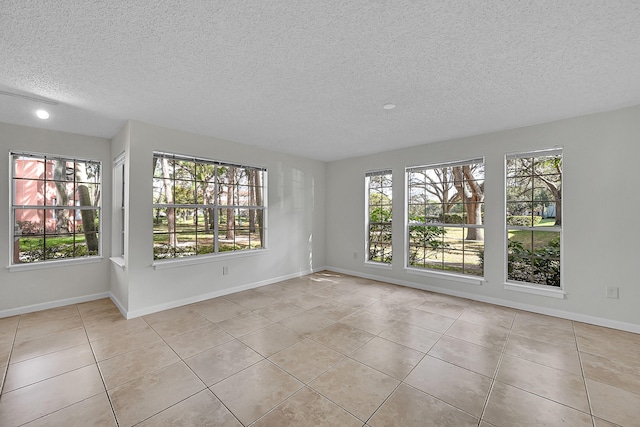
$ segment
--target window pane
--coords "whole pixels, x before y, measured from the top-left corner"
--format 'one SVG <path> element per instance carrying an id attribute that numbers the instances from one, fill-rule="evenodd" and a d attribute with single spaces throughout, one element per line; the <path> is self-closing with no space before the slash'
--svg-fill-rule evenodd
<path id="1" fill-rule="evenodd" d="M 74 258 L 74 239 L 73 235 L 67 234 L 48 234 L 44 240 L 45 259 L 55 259 Z"/>
<path id="2" fill-rule="evenodd" d="M 447 213 L 443 217 L 441 220 L 443 223 L 452 224 L 462 224 L 466 223 L 466 217 L 467 217 L 466 213 L 465 204 L 461 203 L 454 203 L 452 204 L 448 204 L 449 209 Z"/>
<path id="3" fill-rule="evenodd" d="M 15 248 L 18 252 L 18 256 L 14 256 L 14 263 L 26 263 L 44 260 L 44 240 L 42 236 L 27 236 L 23 235 L 15 238 L 18 243 Z"/>
<path id="4" fill-rule="evenodd" d="M 155 208 L 154 211 L 154 231 L 163 232 L 175 232 L 175 208 Z"/>
<path id="5" fill-rule="evenodd" d="M 201 255 L 214 253 L 215 248 L 214 247 L 213 230 L 209 230 L 202 232 L 198 231 L 198 237 L 196 245 L 196 251 L 198 255 Z"/>
<path id="6" fill-rule="evenodd" d="M 174 245 L 175 241 L 175 234 L 163 233 L 158 233 L 154 232 L 153 238 L 154 242 L 154 259 L 162 259 L 173 258 L 175 255 Z"/>
<path id="7" fill-rule="evenodd" d="M 174 189 L 175 193 L 174 199 L 173 203 L 178 204 L 195 204 L 195 184 L 193 181 L 181 180 L 176 180 Z"/>
<path id="8" fill-rule="evenodd" d="M 164 168 L 163 167 L 163 161 L 164 159 L 158 157 L 154 157 L 153 162 L 154 167 L 153 172 L 153 176 L 156 178 L 170 178 L 170 175 L 168 169 Z"/>
<path id="9" fill-rule="evenodd" d="M 47 179 L 60 182 L 73 182 L 75 179 L 75 162 L 62 159 L 48 158 L 45 164 L 46 173 L 45 174 Z"/>
<path id="10" fill-rule="evenodd" d="M 18 156 L 12 156 L 13 162 L 13 177 L 16 178 L 34 179 L 45 180 L 45 166 L 44 159 Z"/>
<path id="11" fill-rule="evenodd" d="M 20 179 L 14 180 L 13 203 L 14 205 L 23 206 L 39 206 L 44 205 L 45 197 L 44 198 L 45 188 L 45 182 L 40 180 Z"/>
<path id="12" fill-rule="evenodd" d="M 95 184 L 100 182 L 100 164 L 92 162 L 75 161 L 75 181 L 78 183 L 82 183 Z"/>
<path id="13" fill-rule="evenodd" d="M 77 200 L 75 203 L 76 206 L 97 206 L 100 195 L 99 191 L 100 187 L 96 184 L 82 184 L 78 185 L 76 194 Z M 69 202 L 68 205 L 73 206 L 72 202 Z"/>
<path id="14" fill-rule="evenodd" d="M 479 276 L 483 276 L 484 274 L 483 270 L 484 264 L 484 243 L 480 241 L 475 242 L 467 242 L 465 247 L 464 266 L 464 273 Z"/>
<path id="15" fill-rule="evenodd" d="M 182 231 L 176 234 L 176 240 L 175 251 L 176 257 L 183 257 L 192 256 L 196 254 L 196 237 L 195 228 L 190 232 L 186 231 Z"/>
<path id="16" fill-rule="evenodd" d="M 14 209 L 14 234 L 19 235 L 40 235 L 44 233 L 46 213 L 44 209 Z M 55 221 L 55 217 L 50 219 Z"/>

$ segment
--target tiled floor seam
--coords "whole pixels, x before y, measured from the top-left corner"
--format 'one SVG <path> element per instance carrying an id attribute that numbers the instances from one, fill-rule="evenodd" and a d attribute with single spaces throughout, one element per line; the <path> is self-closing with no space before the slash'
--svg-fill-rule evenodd
<path id="1" fill-rule="evenodd" d="M 501 364 L 505 354 L 505 350 L 511 334 L 513 324 L 512 322 L 512 326 L 509 330 L 505 339 L 503 343 L 498 362 L 494 371 L 493 377 L 491 378 L 491 382 L 483 407 L 481 414 L 479 424 L 483 421 L 485 414 L 496 380 Z"/>
<path id="2" fill-rule="evenodd" d="M 572 330 L 574 335 L 577 354 L 578 354 L 578 358 L 581 371 L 582 380 L 585 388 L 589 410 L 589 414 L 592 418 L 592 423 L 593 421 L 595 426 L 593 419 L 595 417 L 593 408 L 591 400 L 591 394 L 588 386 L 587 385 L 586 377 L 584 367 L 582 362 L 582 358 L 579 346 L 575 329 L 575 322 L 571 320 Z"/>
<path id="3" fill-rule="evenodd" d="M 153 414 L 146 418 L 138 422 L 131 427 L 134 427 L 141 424 L 159 414 L 181 403 L 206 390 L 208 390 L 209 389 L 205 386 L 204 390 L 200 390 L 169 406 L 154 414 Z M 117 423 L 117 419 L 116 417 L 116 421 Z"/>
<path id="4" fill-rule="evenodd" d="M 307 387 L 313 391 L 334 404 L 360 421 L 364 424 L 366 424 L 366 422 L 350 411 L 327 396 L 322 393 L 318 390 L 314 388 L 311 384 L 313 381 L 313 379 L 310 383 L 305 385 Z M 319 376 L 315 378 L 317 379 Z"/>
<path id="5" fill-rule="evenodd" d="M 76 306 L 80 316 L 84 331 L 92 353 L 96 367 L 100 375 L 100 377 L 111 411 L 117 427 L 120 424 L 116 415 L 115 409 L 110 395 L 108 392 L 104 376 L 101 369 L 96 357 L 95 351 L 91 343 L 90 338 L 88 335 L 86 328 L 85 320 L 77 305 Z"/>
<path id="6" fill-rule="evenodd" d="M 9 367 L 11 363 L 11 359 L 13 354 L 17 332 L 20 320 L 19 319 L 14 332 L 13 340 L 11 342 L 11 347 L 9 353 L 9 355 L 7 359 L 6 366 L 3 367 L 3 371 L 2 376 L 0 383 L 0 397 L 2 395 L 6 381 L 6 375 L 7 377 Z"/>
<path id="7" fill-rule="evenodd" d="M 159 336 L 163 343 L 169 347 L 183 364 L 203 383 L 206 389 L 208 389 L 214 385 L 229 378 L 230 377 L 249 368 L 254 365 L 268 359 L 252 348 L 248 346 L 247 347 L 258 354 L 262 359 L 257 361 L 242 369 L 217 381 L 213 384 L 209 385 L 191 368 L 184 358 L 181 357 L 165 339 L 154 329 L 154 332 Z M 239 339 L 240 338 L 230 334 L 234 339 L 202 351 L 203 352 L 196 353 L 199 354 L 209 350 L 228 343 L 235 340 L 241 344 L 247 346 Z M 159 368 L 150 372 L 154 372 L 164 368 Z M 187 359 L 196 355 L 196 354 L 190 355 Z M 149 326 L 153 329 L 151 325 L 150 325 L 143 319 Z M 187 333 L 191 331 L 186 331 L 183 333 Z M 212 394 L 214 392 L 211 390 Z"/>
<path id="8" fill-rule="evenodd" d="M 23 426 L 33 422 L 59 412 L 72 406 L 80 403 L 95 397 L 99 395 L 101 393 L 97 393 L 97 394 L 92 395 L 85 398 L 77 402 L 72 403 L 66 406 L 59 408 L 54 411 L 44 414 L 33 419 L 29 420 L 22 424 L 19 425 Z M 116 419 L 114 414 L 114 420 Z"/>

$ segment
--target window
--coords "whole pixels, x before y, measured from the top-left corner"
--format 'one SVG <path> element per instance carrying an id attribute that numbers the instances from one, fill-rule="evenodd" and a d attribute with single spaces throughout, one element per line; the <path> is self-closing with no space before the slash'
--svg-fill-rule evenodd
<path id="1" fill-rule="evenodd" d="M 266 205 L 265 201 L 266 173 L 265 169 L 157 152 L 153 156 L 153 187 L 154 259 L 166 259 L 264 248 Z"/>
<path id="2" fill-rule="evenodd" d="M 75 258 L 82 258 L 100 255 L 100 226 L 101 162 L 38 154 L 11 153 L 12 171 L 12 200 L 13 244 L 12 265 Z"/>
<path id="3" fill-rule="evenodd" d="M 484 212 L 484 162 L 482 158 L 460 162 L 407 168 L 407 215 L 408 267 L 464 274 L 474 276 L 483 276 L 484 236 L 483 216 Z"/>
<path id="4" fill-rule="evenodd" d="M 367 199 L 366 203 L 367 209 L 367 261 L 391 264 L 392 259 L 392 173 L 389 169 L 383 171 L 367 172 L 365 176 L 365 180 L 367 191 L 366 195 Z"/>
<path id="5" fill-rule="evenodd" d="M 113 247 L 114 255 L 124 257 L 125 253 L 125 155 L 123 153 L 114 160 L 113 186 L 114 214 L 114 224 L 116 224 L 116 230 L 118 230 L 117 240 L 114 242 Z"/>
<path id="6" fill-rule="evenodd" d="M 507 245 L 507 282 L 511 282 L 550 286 L 561 288 L 560 266 L 562 219 L 562 153 L 560 149 L 507 155 L 506 160 L 506 223 Z"/>

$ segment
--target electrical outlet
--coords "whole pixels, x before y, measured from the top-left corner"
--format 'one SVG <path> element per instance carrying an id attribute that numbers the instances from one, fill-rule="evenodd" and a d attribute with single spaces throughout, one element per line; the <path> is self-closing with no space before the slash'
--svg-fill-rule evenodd
<path id="1" fill-rule="evenodd" d="M 228 266 L 223 266 L 223 275 L 228 275 L 229 273 L 229 271 Z"/>
<path id="2" fill-rule="evenodd" d="M 606 297 L 609 298 L 618 299 L 619 297 L 619 288 L 614 286 L 606 286 Z"/>

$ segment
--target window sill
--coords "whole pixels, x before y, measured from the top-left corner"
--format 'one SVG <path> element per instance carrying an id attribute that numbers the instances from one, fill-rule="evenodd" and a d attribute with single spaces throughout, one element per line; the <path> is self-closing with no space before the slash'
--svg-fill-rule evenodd
<path id="1" fill-rule="evenodd" d="M 467 276 L 463 275 L 441 272 L 430 271 L 416 268 L 405 267 L 405 271 L 409 274 L 417 275 L 436 278 L 443 280 L 455 281 L 458 282 L 477 286 L 481 286 L 485 282 L 484 278 L 480 277 Z"/>
<path id="2" fill-rule="evenodd" d="M 538 295 L 561 299 L 564 299 L 566 294 L 562 289 L 547 288 L 539 286 L 524 284 L 509 283 L 505 283 L 503 287 L 507 290 Z"/>
<path id="3" fill-rule="evenodd" d="M 61 260 L 37 262 L 20 264 L 15 264 L 5 267 L 11 272 L 26 271 L 52 268 L 86 264 L 98 263 L 103 260 L 103 256 L 94 256 L 96 257 L 78 258 Z"/>
<path id="4" fill-rule="evenodd" d="M 125 260 L 124 257 L 120 257 L 111 257 L 109 258 L 112 263 L 123 270 L 125 270 L 126 266 Z"/>
<path id="5" fill-rule="evenodd" d="M 369 267 L 381 269 L 386 270 L 392 270 L 392 265 L 390 264 L 377 262 L 369 261 L 365 261 L 364 265 L 366 266 L 364 267 Z"/>
<path id="6" fill-rule="evenodd" d="M 267 253 L 269 249 L 260 249 L 258 250 L 251 250 L 210 255 L 205 255 L 165 260 L 157 260 L 152 263 L 152 267 L 157 270 L 182 267 L 191 265 L 204 264 L 228 259 L 239 258 L 261 255 Z"/>

